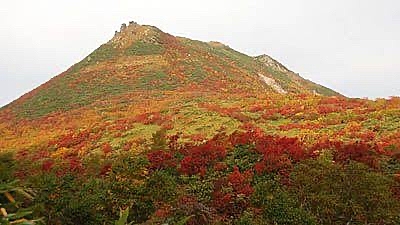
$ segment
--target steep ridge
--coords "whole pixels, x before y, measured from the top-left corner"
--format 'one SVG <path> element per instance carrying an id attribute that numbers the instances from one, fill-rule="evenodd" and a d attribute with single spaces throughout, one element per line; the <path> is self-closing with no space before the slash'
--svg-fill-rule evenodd
<path id="1" fill-rule="evenodd" d="M 306 79 L 302 78 L 299 74 L 292 71 L 288 69 L 283 65 L 271 57 L 264 54 L 265 55 L 256 56 L 255 59 L 260 62 L 267 67 L 269 72 L 272 76 L 277 78 L 282 81 L 286 80 L 290 80 L 292 86 L 288 87 L 294 92 L 296 92 L 292 90 L 296 90 L 299 92 L 304 89 L 311 91 L 315 94 L 319 95 L 328 96 L 340 96 L 340 94 L 330 89 Z"/>
<path id="2" fill-rule="evenodd" d="M 251 57 L 236 51 L 225 45 L 217 42 L 208 43 L 170 35 L 153 26 L 141 25 L 131 21 L 128 25 L 123 24 L 120 29 L 111 40 L 101 46 L 81 61 L 36 89 L 26 94 L 12 103 L 8 107 L 18 118 L 37 118 L 54 112 L 65 111 L 89 105 L 97 101 L 116 99 L 123 101 L 130 101 L 124 97 L 128 94 L 142 94 L 172 92 L 180 93 L 184 92 L 247 93 L 313 94 L 332 96 L 339 94 L 331 90 L 304 79 L 266 55 Z"/>

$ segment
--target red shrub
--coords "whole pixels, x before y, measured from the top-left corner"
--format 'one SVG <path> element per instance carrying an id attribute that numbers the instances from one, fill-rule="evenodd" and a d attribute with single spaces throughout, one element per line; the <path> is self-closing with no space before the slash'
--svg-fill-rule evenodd
<path id="1" fill-rule="evenodd" d="M 317 113 L 324 115 L 335 112 L 339 112 L 343 111 L 343 108 L 339 107 L 336 105 L 318 105 L 317 111 L 319 112 Z"/>
<path id="2" fill-rule="evenodd" d="M 156 150 L 158 151 L 154 151 L 147 154 L 147 157 L 150 163 L 150 168 L 154 170 L 172 168 L 176 167 L 176 161 L 172 153 L 170 152 L 165 151 L 161 150 Z"/>
<path id="3" fill-rule="evenodd" d="M 222 160 L 226 155 L 226 151 L 225 146 L 212 139 L 201 145 L 188 147 L 186 149 L 182 149 L 182 153 L 186 156 L 182 159 L 181 164 L 180 171 L 185 174 L 190 175 L 201 173 L 205 173 L 207 167 L 214 163 L 218 160 Z"/>
<path id="4" fill-rule="evenodd" d="M 198 106 L 206 109 L 210 111 L 218 112 L 220 114 L 224 116 L 228 116 L 238 120 L 242 122 L 246 122 L 250 120 L 250 118 L 242 113 L 239 111 L 241 111 L 240 108 L 235 107 L 231 108 L 224 108 L 218 105 L 213 104 L 209 103 L 203 103 Z"/>
<path id="5" fill-rule="evenodd" d="M 240 194 L 249 197 L 254 191 L 250 184 L 253 175 L 251 171 L 247 171 L 244 173 L 240 173 L 239 168 L 235 166 L 233 171 L 232 173 L 228 175 L 228 183 L 231 187 L 232 185 L 233 190 L 236 195 Z"/>
<path id="6" fill-rule="evenodd" d="M 234 208 L 234 203 L 232 193 L 224 193 L 221 191 L 215 191 L 213 194 L 213 206 L 220 212 L 221 212 L 225 214 L 233 214 L 235 207 Z"/>
<path id="7" fill-rule="evenodd" d="M 234 146 L 238 145 L 242 145 L 249 144 L 253 141 L 253 137 L 251 132 L 240 132 L 236 131 L 230 135 L 229 138 L 230 143 Z"/>
<path id="8" fill-rule="evenodd" d="M 234 112 L 229 114 L 227 114 L 231 117 L 239 121 L 245 123 L 243 122 L 247 122 L 251 120 L 249 117 L 240 112 Z"/>
<path id="9" fill-rule="evenodd" d="M 189 138 L 194 142 L 202 142 L 207 139 L 205 135 L 201 134 L 191 134 L 193 135 L 189 135 L 188 138 Z"/>
<path id="10" fill-rule="evenodd" d="M 109 163 L 105 165 L 101 168 L 100 173 L 101 176 L 107 175 L 111 170 L 112 169 L 112 165 Z"/>
<path id="11" fill-rule="evenodd" d="M 267 106 L 265 105 L 266 106 L 260 105 L 255 105 L 251 107 L 250 107 L 249 111 L 254 113 L 257 112 L 263 111 Z"/>
<path id="12" fill-rule="evenodd" d="M 102 150 L 105 155 L 107 155 L 112 152 L 112 148 L 110 144 L 108 143 L 107 143 L 102 146 Z"/>
<path id="13" fill-rule="evenodd" d="M 249 203 L 249 198 L 254 191 L 250 183 L 254 174 L 250 170 L 243 173 L 239 171 L 238 167 L 234 167 L 233 172 L 229 174 L 226 178 L 222 178 L 218 180 L 214 183 L 213 202 L 214 207 L 220 212 L 228 216 L 238 216 L 248 207 Z"/>
<path id="14" fill-rule="evenodd" d="M 47 150 L 38 150 L 40 151 L 35 151 L 30 155 L 30 159 L 27 160 L 37 161 L 40 160 L 47 158 L 51 157 L 50 156 L 50 152 Z"/>
<path id="15" fill-rule="evenodd" d="M 217 171 L 225 171 L 228 167 L 225 163 L 221 162 L 217 162 L 214 166 L 214 170 Z"/>
<path id="16" fill-rule="evenodd" d="M 262 161 L 255 164 L 254 168 L 257 173 L 260 174 L 265 173 L 263 172 L 270 173 L 277 173 L 282 175 L 287 173 L 292 167 L 292 163 L 289 158 L 285 155 L 278 155 L 273 153 L 271 154 L 265 154 Z"/>
<path id="17" fill-rule="evenodd" d="M 165 219 L 169 217 L 171 213 L 171 207 L 168 206 L 168 205 L 164 205 L 166 206 L 163 206 L 159 208 L 154 212 L 154 216 L 158 218 Z"/>
<path id="18" fill-rule="evenodd" d="M 172 122 L 166 122 L 162 124 L 162 128 L 166 130 L 171 130 L 175 127 L 174 126 Z"/>
<path id="19" fill-rule="evenodd" d="M 53 160 L 45 160 L 42 164 L 42 171 L 49 172 L 52 168 L 54 164 Z"/>
<path id="20" fill-rule="evenodd" d="M 185 173 L 183 174 L 193 175 L 199 173 L 202 167 L 204 166 L 201 160 L 193 158 L 189 156 L 187 156 L 183 158 L 180 163 L 180 172 Z"/>
<path id="21" fill-rule="evenodd" d="M 69 157 L 68 161 L 69 163 L 69 170 L 72 172 L 82 172 L 83 170 L 83 166 L 81 160 L 77 157 Z"/>
<path id="22" fill-rule="evenodd" d="M 171 151 L 179 151 L 180 147 L 180 144 L 178 142 L 179 137 L 180 139 L 180 135 L 178 134 L 174 134 L 176 135 L 172 135 L 168 137 L 168 146 Z"/>
<path id="23" fill-rule="evenodd" d="M 130 142 L 125 143 L 122 149 L 125 151 L 129 151 L 132 147 L 133 146 L 133 142 L 132 141 L 128 141 Z"/>
<path id="24" fill-rule="evenodd" d="M 332 141 L 326 140 L 321 142 L 316 143 L 311 149 L 312 152 L 318 152 L 322 150 L 327 149 L 332 150 L 334 154 L 334 161 L 341 163 L 346 163 L 351 160 L 360 162 L 365 164 L 373 168 L 379 168 L 379 160 L 380 154 L 385 153 L 378 146 L 374 144 L 370 144 L 364 141 L 358 141 L 349 143 L 345 143 L 341 141 Z"/>
<path id="25" fill-rule="evenodd" d="M 374 168 L 378 168 L 379 166 L 379 162 L 378 155 L 376 152 L 376 146 L 373 146 L 364 142 L 355 142 L 353 143 L 345 144 L 338 146 L 337 147 L 334 156 L 334 160 L 340 162 L 347 162 L 351 160 L 361 162 L 369 166 Z"/>
<path id="26" fill-rule="evenodd" d="M 88 140 L 89 140 L 90 134 L 90 132 L 88 131 L 82 131 L 77 134 L 72 133 L 72 132 L 63 136 L 57 140 L 50 143 L 50 145 L 56 145 L 58 149 L 59 148 L 63 147 L 70 148 L 80 144 Z"/>
<path id="27" fill-rule="evenodd" d="M 304 159 L 310 156 L 304 149 L 300 142 L 299 142 L 298 138 L 280 137 L 269 136 L 265 136 L 261 138 L 258 138 L 256 142 L 256 151 L 264 155 L 269 155 L 273 154 L 277 156 L 286 155 L 292 160 L 296 162 Z"/>

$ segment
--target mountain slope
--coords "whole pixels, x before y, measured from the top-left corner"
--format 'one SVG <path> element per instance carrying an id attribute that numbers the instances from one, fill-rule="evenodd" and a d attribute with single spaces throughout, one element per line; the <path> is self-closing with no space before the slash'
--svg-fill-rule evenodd
<path id="1" fill-rule="evenodd" d="M 281 80 L 289 79 L 292 84 L 291 88 L 300 92 L 304 89 L 311 91 L 315 94 L 326 96 L 340 96 L 340 94 L 330 89 L 303 78 L 296 73 L 288 69 L 283 65 L 271 57 L 264 54 L 265 55 L 256 56 L 255 59 L 263 64 L 267 67 L 270 74 L 276 78 L 281 78 Z"/>
<path id="2" fill-rule="evenodd" d="M 346 98 L 332 91 L 302 78 L 269 56 L 249 57 L 217 42 L 206 43 L 169 35 L 154 27 L 132 24 L 116 34 L 114 38 L 63 73 L 0 110 L 0 184 L 5 183 L 7 193 L 19 180 L 20 186 L 35 190 L 35 201 L 22 201 L 22 205 L 34 209 L 34 218 L 43 218 L 47 224 L 115 224 L 119 214 L 131 223 L 144 225 L 153 224 L 289 224 L 370 224 L 399 224 L 400 200 L 400 97 L 374 100 Z M 0 198 L 1 209 L 13 216 L 18 203 L 8 204 L 7 198 Z M 16 201 L 23 200 L 18 195 Z"/>
<path id="3" fill-rule="evenodd" d="M 317 94 L 331 96 L 340 94 L 302 78 L 267 56 L 251 57 L 236 51 L 225 45 L 217 42 L 211 42 L 207 43 L 174 36 L 163 32 L 156 27 L 138 24 L 131 22 L 128 26 L 123 25 L 111 40 L 101 46 L 80 62 L 74 65 L 63 73 L 55 77 L 35 90 L 23 96 L 8 106 L 18 117 L 27 118 L 36 118 L 57 111 L 63 111 L 88 105 L 94 102 L 109 99 L 124 99 L 126 94 L 139 93 L 187 92 L 246 93 L 278 93 L 282 94 L 293 93 Z"/>

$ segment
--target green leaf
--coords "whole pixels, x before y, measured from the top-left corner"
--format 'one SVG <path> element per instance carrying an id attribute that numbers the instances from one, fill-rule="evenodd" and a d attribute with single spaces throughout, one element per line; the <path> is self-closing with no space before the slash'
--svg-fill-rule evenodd
<path id="1" fill-rule="evenodd" d="M 123 210 L 120 211 L 120 216 L 119 220 L 115 221 L 115 225 L 126 225 L 127 223 L 128 218 L 129 214 L 129 206 L 127 209 Z"/>
<path id="2" fill-rule="evenodd" d="M 194 216 L 192 215 L 187 217 L 186 217 L 177 222 L 176 225 L 184 225 Z"/>
<path id="3" fill-rule="evenodd" d="M 32 211 L 29 209 L 21 209 L 16 212 L 17 213 L 8 214 L 8 218 L 11 220 L 15 220 L 20 219 L 28 215 L 32 214 Z"/>

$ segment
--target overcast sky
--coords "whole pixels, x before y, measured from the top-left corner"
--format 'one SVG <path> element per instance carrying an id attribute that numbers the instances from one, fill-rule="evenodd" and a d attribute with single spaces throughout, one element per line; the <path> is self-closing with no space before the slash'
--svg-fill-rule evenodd
<path id="1" fill-rule="evenodd" d="M 142 24 L 154 25 L 171 34 L 206 41 L 214 40 L 222 42 L 237 50 L 251 55 L 268 54 L 302 76 L 352 97 L 374 97 L 400 96 L 400 0 L 338 0 L 332 1 L 310 0 L 205 0 L 199 1 L 167 0 L 147 0 L 143 1 L 123 0 L 59 0 L 3 0 L 0 9 L 0 105 L 4 105 L 63 71 L 86 56 L 101 44 L 109 40 L 122 23 L 132 20 Z"/>

